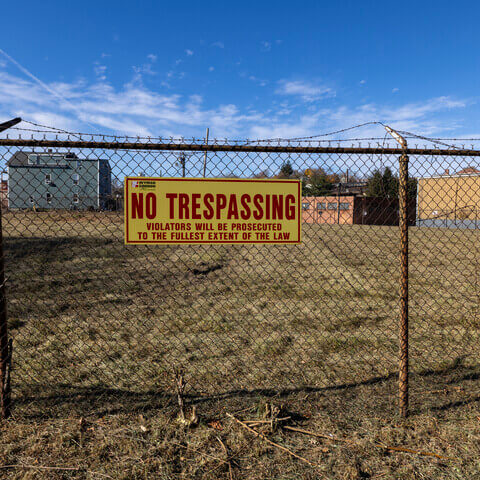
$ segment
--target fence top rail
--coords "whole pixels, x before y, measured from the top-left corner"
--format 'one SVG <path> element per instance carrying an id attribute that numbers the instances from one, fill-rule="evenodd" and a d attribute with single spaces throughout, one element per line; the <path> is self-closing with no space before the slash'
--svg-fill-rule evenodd
<path id="1" fill-rule="evenodd" d="M 399 155 L 403 154 L 414 155 L 457 156 L 480 157 L 480 150 L 468 149 L 407 148 L 375 147 L 349 147 L 331 146 L 327 147 L 321 146 L 293 146 L 251 145 L 206 144 L 184 143 L 151 143 L 82 141 L 60 140 L 8 139 L 0 139 L 0 147 L 32 147 L 47 148 L 51 147 L 76 149 L 83 148 L 119 150 L 179 151 L 216 152 L 246 152 L 285 153 L 368 154 L 388 154 Z"/>

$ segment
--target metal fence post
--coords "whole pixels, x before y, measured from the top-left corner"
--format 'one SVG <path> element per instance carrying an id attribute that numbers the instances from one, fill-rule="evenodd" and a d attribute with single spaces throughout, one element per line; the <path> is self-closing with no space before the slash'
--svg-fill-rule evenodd
<path id="1" fill-rule="evenodd" d="M 11 348 L 11 342 L 8 337 L 7 311 L 6 304 L 5 281 L 5 267 L 3 247 L 2 209 L 0 204 L 0 408 L 1 410 L 0 414 L 3 419 L 8 418 L 10 413 L 10 374 Z"/>
<path id="2" fill-rule="evenodd" d="M 400 158 L 399 181 L 399 216 L 400 238 L 400 314 L 399 337 L 400 341 L 399 350 L 399 408 L 401 417 L 407 417 L 408 413 L 408 396 L 409 392 L 408 385 L 409 360 L 408 349 L 408 256 L 408 222 L 409 218 L 408 205 L 408 155 L 404 152 Z"/>

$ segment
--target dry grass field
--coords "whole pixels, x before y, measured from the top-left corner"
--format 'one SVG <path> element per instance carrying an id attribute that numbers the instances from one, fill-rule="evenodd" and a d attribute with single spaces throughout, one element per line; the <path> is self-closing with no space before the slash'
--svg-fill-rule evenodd
<path id="1" fill-rule="evenodd" d="M 42 213 L 10 212 L 4 215 L 9 322 L 14 344 L 12 418 L 1 427 L 0 476 L 5 478 L 240 479 L 480 478 L 480 334 L 480 231 L 416 228 L 410 229 L 411 416 L 406 421 L 398 419 L 396 399 L 398 292 L 398 231 L 395 227 L 304 225 L 302 246 L 124 246 L 121 214 L 58 212 Z M 199 419 L 191 427 L 179 423 L 174 371 L 183 373 L 187 385 L 183 397 L 187 416 L 194 405 Z M 226 414 L 242 420 L 266 421 L 255 425 L 268 439 L 307 459 L 310 464 L 259 438 Z M 280 408 L 278 423 L 265 413 L 267 404 Z M 286 427 L 301 428 L 324 436 L 294 432 Z M 413 454 L 385 447 L 411 448 Z"/>

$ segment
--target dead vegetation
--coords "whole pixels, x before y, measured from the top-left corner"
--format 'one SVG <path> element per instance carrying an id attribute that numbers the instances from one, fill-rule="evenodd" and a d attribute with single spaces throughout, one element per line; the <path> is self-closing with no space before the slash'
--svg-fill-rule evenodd
<path id="1" fill-rule="evenodd" d="M 475 478 L 480 466 L 479 330 L 476 251 L 480 241 L 476 231 L 411 228 L 411 290 L 412 418 L 400 422 L 396 414 L 398 237 L 395 227 L 304 226 L 304 243 L 297 247 L 238 246 L 164 247 L 123 246 L 123 220 L 118 214 L 53 212 L 36 214 L 8 213 L 4 219 L 10 330 L 14 340 L 12 382 L 14 406 L 12 419 L 1 427 L 0 478 L 113 478 L 117 479 L 172 478 L 313 478 Z"/>

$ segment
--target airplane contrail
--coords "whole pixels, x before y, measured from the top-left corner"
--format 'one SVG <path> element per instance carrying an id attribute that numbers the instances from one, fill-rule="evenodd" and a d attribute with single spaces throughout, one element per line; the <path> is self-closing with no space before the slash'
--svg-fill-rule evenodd
<path id="1" fill-rule="evenodd" d="M 67 99 L 63 96 L 54 90 L 34 75 L 8 54 L 4 50 L 0 48 L 0 53 L 2 54 L 20 70 L 26 75 L 37 83 L 48 92 L 55 97 L 68 105 L 72 109 L 80 115 L 83 113 L 73 104 Z M 95 126 L 87 121 L 83 121 L 87 124 L 98 131 L 98 127 Z"/>

